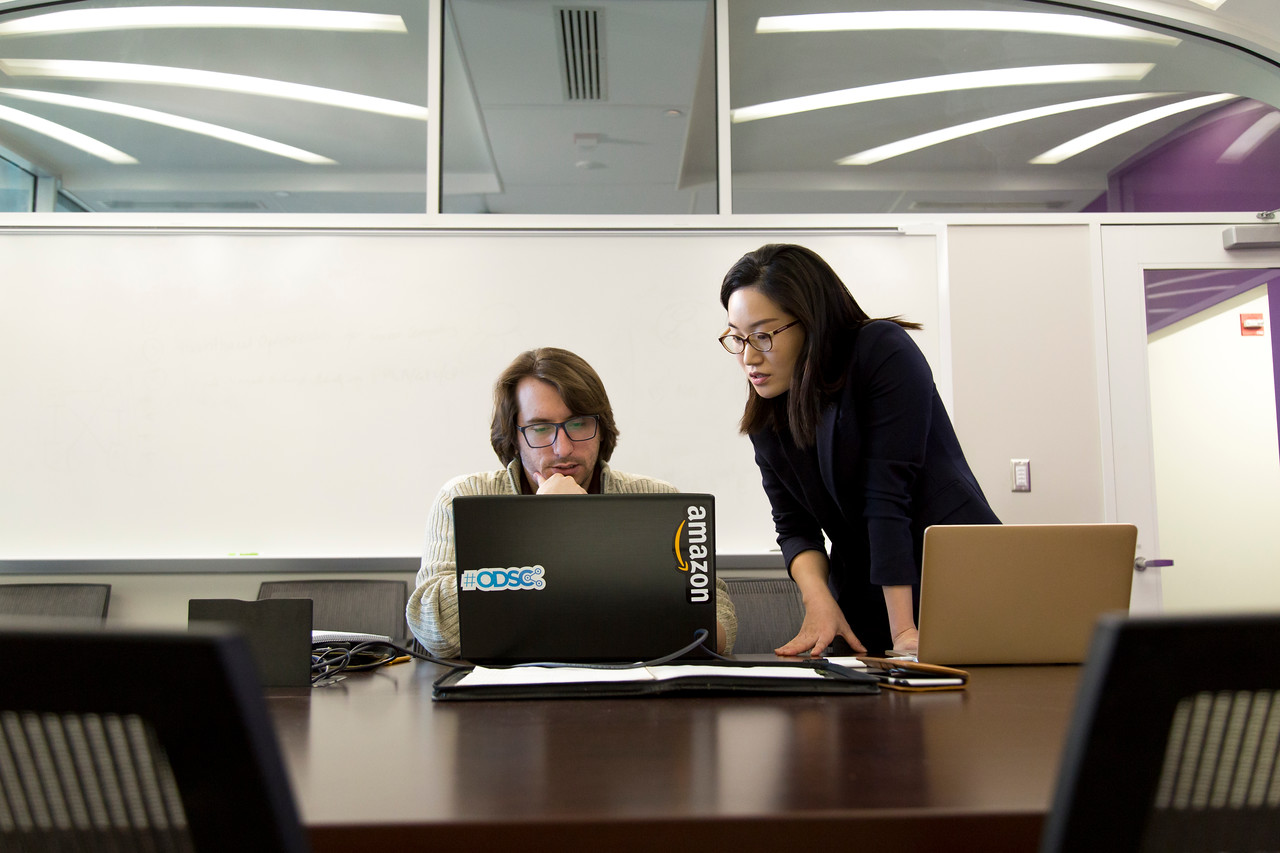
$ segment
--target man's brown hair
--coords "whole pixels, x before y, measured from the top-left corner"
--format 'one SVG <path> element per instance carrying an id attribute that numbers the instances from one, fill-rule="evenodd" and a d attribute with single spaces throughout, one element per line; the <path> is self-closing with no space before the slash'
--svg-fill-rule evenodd
<path id="1" fill-rule="evenodd" d="M 522 379 L 532 377 L 545 381 L 555 388 L 574 415 L 594 415 L 598 420 L 598 434 L 600 439 L 599 460 L 607 463 L 616 445 L 619 434 L 608 397 L 602 381 L 594 369 L 581 357 L 567 350 L 551 347 L 543 347 L 521 353 L 501 374 L 494 386 L 494 404 L 491 428 L 491 445 L 505 466 L 518 457 L 521 438 L 516 423 L 519 409 L 515 390 Z"/>

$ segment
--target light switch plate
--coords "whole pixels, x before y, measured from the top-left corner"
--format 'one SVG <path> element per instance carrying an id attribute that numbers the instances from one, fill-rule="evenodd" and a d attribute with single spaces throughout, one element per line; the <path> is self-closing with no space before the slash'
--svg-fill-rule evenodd
<path id="1" fill-rule="evenodd" d="M 1015 458 L 1011 459 L 1012 477 L 1012 491 L 1017 492 L 1031 492 L 1030 459 L 1024 459 Z"/>

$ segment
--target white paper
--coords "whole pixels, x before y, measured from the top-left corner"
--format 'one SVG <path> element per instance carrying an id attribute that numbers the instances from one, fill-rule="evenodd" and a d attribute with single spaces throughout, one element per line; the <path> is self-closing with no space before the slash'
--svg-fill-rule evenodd
<path id="1" fill-rule="evenodd" d="M 623 669 L 600 669 L 574 666 L 546 667 L 487 668 L 478 666 L 458 681 L 456 686 L 509 686 L 584 683 L 624 683 L 669 680 L 682 677 L 707 677 L 817 679 L 824 678 L 818 671 L 807 667 L 783 666 L 723 667 L 703 664 L 686 664 Z"/>
<path id="2" fill-rule="evenodd" d="M 607 670 L 578 667 L 542 667 L 492 668 L 477 666 L 457 682 L 457 686 L 506 686 L 603 682 L 617 683 L 651 681 L 653 677 L 645 668 Z"/>
<path id="3" fill-rule="evenodd" d="M 785 666 L 736 667 L 731 668 L 692 664 L 690 665 L 663 665 L 649 668 L 655 680 L 666 680 L 689 676 L 755 678 L 820 679 L 824 677 L 815 670 L 807 667 Z"/>
<path id="4" fill-rule="evenodd" d="M 864 662 L 855 657 L 829 657 L 824 659 L 829 663 L 852 669 L 864 669 L 868 666 Z"/>

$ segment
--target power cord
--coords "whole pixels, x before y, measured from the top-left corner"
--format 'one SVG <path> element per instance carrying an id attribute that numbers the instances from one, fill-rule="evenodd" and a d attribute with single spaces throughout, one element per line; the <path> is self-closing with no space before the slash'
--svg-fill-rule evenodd
<path id="1" fill-rule="evenodd" d="M 311 682 L 313 686 L 325 686 L 342 680 L 346 672 L 368 671 L 383 666 L 406 662 L 412 658 L 452 667 L 463 665 L 463 661 L 441 658 L 404 647 L 389 641 L 375 640 L 355 643 L 325 642 L 313 645 L 311 655 Z"/>
<path id="2" fill-rule="evenodd" d="M 330 642 L 315 644 L 312 649 L 311 682 L 313 686 L 325 686 L 336 683 L 345 677 L 344 673 L 366 671 L 407 661 L 414 658 L 450 667 L 469 666 L 468 661 L 440 658 L 428 653 L 415 651 L 388 641 L 377 640 L 354 643 L 340 643 Z M 724 661 L 732 660 L 719 654 L 705 644 L 711 634 L 705 629 L 697 629 L 691 643 L 669 654 L 654 659 L 625 663 L 577 663 L 548 661 L 516 664 L 501 668 L 537 667 L 552 668 L 582 668 L 612 670 L 634 669 L 664 664 L 700 649 L 713 658 Z"/>

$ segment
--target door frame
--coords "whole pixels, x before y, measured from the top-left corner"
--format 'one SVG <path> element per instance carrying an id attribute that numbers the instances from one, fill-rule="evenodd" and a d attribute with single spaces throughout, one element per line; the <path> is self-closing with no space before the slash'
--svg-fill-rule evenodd
<path id="1" fill-rule="evenodd" d="M 1142 225 L 1096 225 L 1096 299 L 1105 328 L 1099 342 L 1104 351 L 1099 379 L 1103 432 L 1103 460 L 1111 487 L 1104 499 L 1107 519 L 1135 523 L 1139 530 L 1137 556 L 1149 559 L 1177 557 L 1160 553 L 1147 348 L 1144 272 L 1149 269 L 1216 268 L 1250 269 L 1280 267 L 1280 249 L 1224 249 L 1222 232 L 1235 222 L 1224 221 L 1219 223 Z M 1131 613 L 1159 613 L 1163 608 L 1160 568 L 1154 567 L 1134 574 Z"/>

